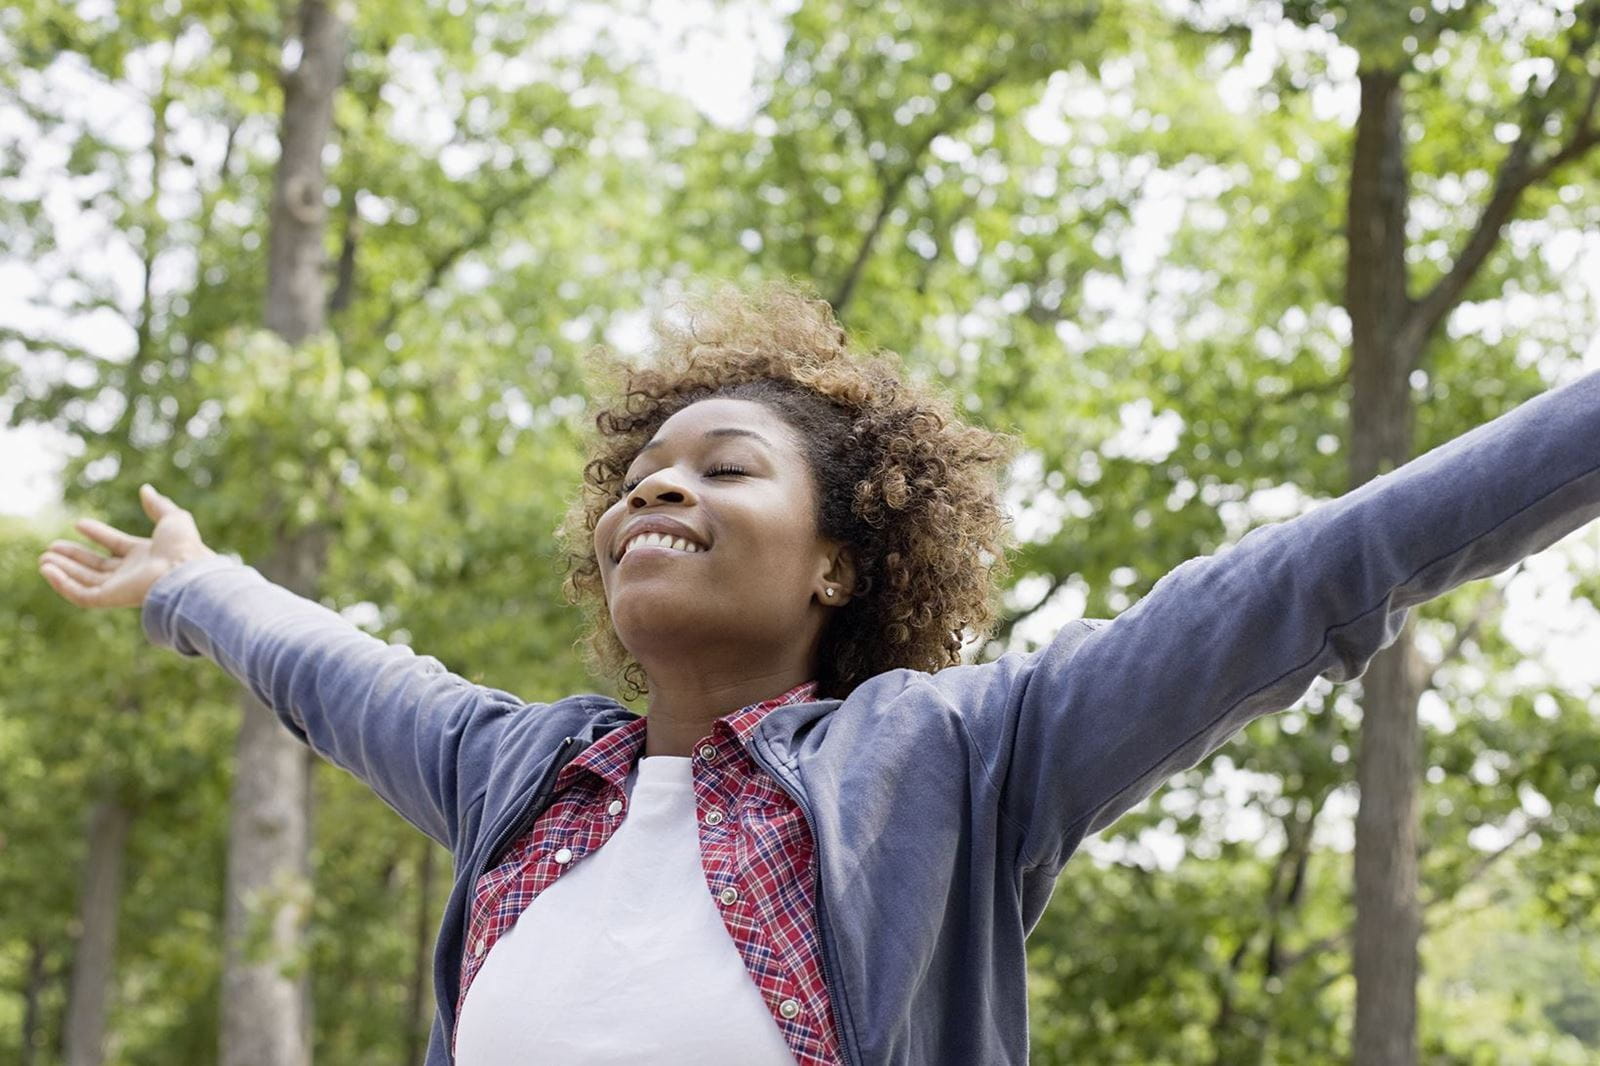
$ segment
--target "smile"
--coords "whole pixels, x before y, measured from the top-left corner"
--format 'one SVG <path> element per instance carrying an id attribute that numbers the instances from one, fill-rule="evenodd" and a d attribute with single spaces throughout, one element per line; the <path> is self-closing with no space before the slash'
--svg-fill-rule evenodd
<path id="1" fill-rule="evenodd" d="M 618 557 L 619 561 L 635 548 L 657 547 L 688 554 L 698 553 L 706 550 L 700 545 L 687 539 L 656 532 L 645 532 L 632 537 L 623 545 Z"/>

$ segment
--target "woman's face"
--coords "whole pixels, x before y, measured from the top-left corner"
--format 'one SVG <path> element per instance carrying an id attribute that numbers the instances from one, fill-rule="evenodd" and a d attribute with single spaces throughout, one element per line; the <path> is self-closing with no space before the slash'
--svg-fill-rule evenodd
<path id="1" fill-rule="evenodd" d="M 771 409 L 755 401 L 714 398 L 694 403 L 669 418 L 636 455 L 625 477 L 622 497 L 598 520 L 593 539 L 612 622 L 622 643 L 647 670 L 662 658 L 737 653 L 758 670 L 763 649 L 804 646 L 819 635 L 827 606 L 845 598 L 835 568 L 838 548 L 818 535 L 814 483 L 794 430 Z M 710 667 L 737 669 L 746 663 L 720 660 Z"/>

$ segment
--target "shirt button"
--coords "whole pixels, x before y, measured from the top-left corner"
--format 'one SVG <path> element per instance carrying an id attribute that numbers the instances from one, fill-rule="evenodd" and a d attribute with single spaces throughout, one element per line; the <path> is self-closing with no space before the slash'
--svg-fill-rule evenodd
<path id="1" fill-rule="evenodd" d="M 556 852 L 554 856 L 554 861 L 559 864 L 565 865 L 571 861 L 573 854 L 569 848 L 563 847 Z"/>
<path id="2" fill-rule="evenodd" d="M 481 935 L 475 942 L 473 946 L 473 954 L 475 958 L 481 958 L 485 950 L 485 940 Z"/>
<path id="3" fill-rule="evenodd" d="M 702 760 L 709 762 L 715 758 L 717 754 L 717 750 L 712 744 L 705 744 L 700 747 L 698 752 Z"/>
<path id="4" fill-rule="evenodd" d="M 800 1005 L 795 999 L 784 999 L 779 1006 L 779 1012 L 786 1019 L 794 1019 L 800 1012 Z"/>
<path id="5" fill-rule="evenodd" d="M 623 803 L 619 800 L 613 800 L 607 807 L 608 814 L 614 816 L 620 813 L 623 809 Z"/>
<path id="6" fill-rule="evenodd" d="M 719 898 L 722 904 L 729 905 L 736 903 L 739 897 L 737 890 L 732 887 L 725 887 L 719 894 Z"/>
<path id="7" fill-rule="evenodd" d="M 724 820 L 724 816 L 722 812 L 718 810 L 711 810 L 705 816 L 704 820 L 706 825 L 711 826 L 716 826 L 721 824 Z"/>

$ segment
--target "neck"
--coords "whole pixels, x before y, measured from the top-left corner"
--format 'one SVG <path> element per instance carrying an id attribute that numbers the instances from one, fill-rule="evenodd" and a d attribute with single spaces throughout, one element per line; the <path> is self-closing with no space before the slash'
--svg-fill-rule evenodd
<path id="1" fill-rule="evenodd" d="M 651 695 L 646 724 L 645 756 L 691 755 L 697 742 L 709 734 L 716 719 L 750 705 L 779 695 L 816 677 L 814 664 L 804 660 L 772 665 L 769 669 L 719 673 L 701 669 L 652 669 L 646 665 Z"/>

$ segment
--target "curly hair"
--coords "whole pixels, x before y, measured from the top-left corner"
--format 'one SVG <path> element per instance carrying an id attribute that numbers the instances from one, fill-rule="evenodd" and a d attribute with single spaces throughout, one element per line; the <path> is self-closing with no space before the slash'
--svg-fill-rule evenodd
<path id="1" fill-rule="evenodd" d="M 1009 438 L 962 422 L 947 398 L 904 377 L 898 358 L 887 352 L 863 352 L 853 346 L 827 303 L 789 284 L 770 284 L 748 293 L 725 287 L 693 304 L 685 321 L 657 320 L 653 358 L 636 367 L 601 347 L 592 356 L 613 387 L 595 401 L 594 432 L 589 439 L 583 489 L 566 516 L 567 594 L 588 616 L 584 642 L 591 666 L 623 682 L 629 699 L 648 691 L 644 672 L 616 636 L 608 611 L 592 535 L 599 518 L 620 498 L 623 479 L 635 455 L 671 415 L 712 396 L 756 401 L 769 407 L 796 431 L 816 489 L 818 533 L 852 549 L 858 577 L 854 598 L 836 612 L 822 638 L 817 695 L 841 698 L 870 676 L 899 667 L 933 671 L 958 663 L 964 634 L 981 638 L 993 625 L 1000 576 L 1005 566 L 1006 519 L 1000 502 L 1000 475 L 1014 448 Z"/>

